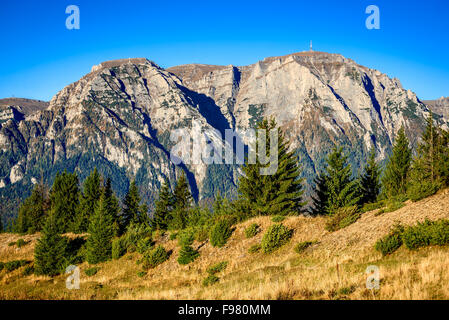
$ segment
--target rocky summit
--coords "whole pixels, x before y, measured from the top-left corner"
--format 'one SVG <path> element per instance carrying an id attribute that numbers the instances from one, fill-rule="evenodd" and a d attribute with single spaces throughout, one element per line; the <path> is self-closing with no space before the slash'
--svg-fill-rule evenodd
<path id="1" fill-rule="evenodd" d="M 208 200 L 218 191 L 229 196 L 235 194 L 239 171 L 236 165 L 172 163 L 169 152 L 175 143 L 169 139 L 173 129 L 192 128 L 192 120 L 199 125 L 202 132 L 217 132 L 223 134 L 226 129 L 244 129 L 253 127 L 264 117 L 274 117 L 285 133 L 303 165 L 303 173 L 308 191 L 316 173 L 322 166 L 327 153 L 337 144 L 344 147 L 355 172 L 362 169 L 359 164 L 365 160 L 369 149 L 375 147 L 380 161 L 390 153 L 395 134 L 403 124 L 413 146 L 425 125 L 425 118 L 430 109 L 411 91 L 404 89 L 398 79 L 393 79 L 377 70 L 370 69 L 340 55 L 321 52 L 302 52 L 284 56 L 267 58 L 249 66 L 220 66 L 197 64 L 184 65 L 165 69 L 144 58 L 109 61 L 93 67 L 91 72 L 76 82 L 69 85 L 56 94 L 45 109 L 36 109 L 22 117 L 6 117 L 0 124 L 0 179 L 1 213 L 5 221 L 16 213 L 19 201 L 29 194 L 33 184 L 41 179 L 50 184 L 59 170 L 77 171 L 81 182 L 96 166 L 103 175 L 112 179 L 114 189 L 121 195 L 127 190 L 130 180 L 135 178 L 147 202 L 152 203 L 162 182 L 167 178 L 172 185 L 181 171 L 186 173 L 194 196 L 197 200 Z M 218 134 L 210 138 L 215 146 L 223 143 Z M 445 124 L 446 118 L 437 114 L 439 121 Z"/>

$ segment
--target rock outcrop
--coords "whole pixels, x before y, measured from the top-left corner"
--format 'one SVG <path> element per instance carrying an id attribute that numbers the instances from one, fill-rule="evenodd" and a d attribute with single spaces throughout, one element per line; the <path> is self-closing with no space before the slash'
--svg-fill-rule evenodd
<path id="1" fill-rule="evenodd" d="M 58 170 L 77 170 L 81 181 L 96 166 L 103 175 L 112 178 L 114 188 L 122 195 L 127 189 L 130 179 L 135 179 L 149 204 L 154 200 L 162 182 L 167 179 L 173 184 L 181 171 L 187 174 L 195 199 L 211 198 L 217 191 L 229 195 L 234 195 L 238 177 L 237 165 L 173 163 L 170 159 L 170 151 L 175 143 L 169 139 L 174 129 L 186 128 L 193 133 L 192 122 L 196 125 L 201 135 L 215 147 L 226 148 L 220 137 L 226 129 L 243 129 L 253 127 L 264 117 L 274 117 L 285 132 L 303 165 L 308 189 L 316 172 L 321 168 L 326 155 L 336 145 L 343 145 L 355 172 L 359 171 L 369 149 L 373 147 L 377 150 L 379 160 L 385 159 L 391 150 L 394 135 L 403 124 L 413 145 L 424 127 L 428 108 L 410 91 L 403 89 L 399 81 L 378 71 L 361 66 L 341 55 L 318 52 L 305 52 L 279 57 L 272 57 L 245 67 L 192 64 L 164 69 L 146 59 L 127 59 L 105 62 L 93 67 L 90 73 L 57 93 L 44 110 L 34 112 L 23 119 L 10 119 L 0 124 L 0 196 L 5 200 L 0 209 L 4 213 L 17 210 L 17 199 L 26 196 L 35 182 L 42 178 L 50 184 Z M 207 147 L 204 141 L 200 148 Z"/>

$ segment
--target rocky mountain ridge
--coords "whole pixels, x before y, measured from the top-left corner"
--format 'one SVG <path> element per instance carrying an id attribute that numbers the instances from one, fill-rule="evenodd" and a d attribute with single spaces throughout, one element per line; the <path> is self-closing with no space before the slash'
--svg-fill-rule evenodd
<path id="1" fill-rule="evenodd" d="M 95 166 L 103 175 L 111 177 L 114 187 L 121 196 L 126 190 L 130 180 L 135 178 L 147 202 L 152 203 L 162 182 L 167 179 L 173 184 L 181 171 L 187 174 L 194 197 L 199 200 L 208 200 L 218 191 L 229 196 L 235 195 L 238 173 L 236 165 L 173 163 L 170 159 L 170 151 L 175 143 L 169 138 L 174 129 L 184 128 L 203 137 L 202 149 L 209 143 L 217 149 L 226 147 L 221 137 L 226 129 L 242 129 L 254 127 L 263 117 L 273 116 L 286 134 L 303 165 L 309 192 L 313 177 L 322 166 L 326 155 L 334 145 L 342 145 L 347 152 L 354 171 L 359 171 L 370 147 L 377 149 L 379 161 L 385 158 L 391 150 L 392 139 L 402 124 L 415 145 L 429 110 L 410 90 L 405 90 L 397 79 L 392 79 L 378 71 L 361 66 L 341 55 L 318 52 L 303 52 L 285 56 L 267 58 L 249 66 L 214 66 L 198 64 L 186 65 L 164 69 L 144 58 L 108 61 L 93 67 L 91 72 L 78 81 L 67 86 L 54 96 L 46 109 L 36 112 L 22 120 L 10 119 L 0 124 L 0 195 L 4 200 L 0 208 L 2 214 L 12 216 L 20 199 L 28 194 L 33 184 L 40 178 L 50 184 L 58 170 L 76 170 L 82 181 Z M 445 123 L 445 119 L 437 115 L 438 121 Z M 198 129 L 191 127 L 194 122 Z"/>
<path id="2" fill-rule="evenodd" d="M 447 119 L 449 116 L 449 97 L 441 97 L 441 98 L 434 100 L 427 100 L 423 101 L 434 113 L 442 115 Z"/>

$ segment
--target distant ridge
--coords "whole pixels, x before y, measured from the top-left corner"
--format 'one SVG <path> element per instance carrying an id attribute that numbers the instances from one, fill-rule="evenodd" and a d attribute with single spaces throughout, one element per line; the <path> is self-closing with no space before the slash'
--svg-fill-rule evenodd
<path id="1" fill-rule="evenodd" d="M 0 99 L 0 110 L 5 110 L 8 106 L 13 106 L 26 116 L 30 115 L 34 113 L 45 109 L 49 106 L 49 102 L 38 100 L 22 98 L 17 98 L 13 97 L 9 98 Z"/>

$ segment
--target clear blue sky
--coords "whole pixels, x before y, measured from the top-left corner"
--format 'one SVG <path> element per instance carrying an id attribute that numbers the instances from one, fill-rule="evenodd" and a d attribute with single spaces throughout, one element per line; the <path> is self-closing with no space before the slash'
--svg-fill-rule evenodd
<path id="1" fill-rule="evenodd" d="M 65 86 L 89 72 L 92 66 L 106 60 L 133 57 L 146 57 L 163 67 L 192 63 L 248 65 L 266 57 L 307 50 L 311 39 L 316 50 L 342 54 L 363 65 L 380 70 L 392 77 L 398 77 L 405 88 L 416 92 L 421 99 L 432 99 L 449 95 L 449 0 L 410 1 L 392 0 L 325 1 L 321 0 L 267 1 L 174 1 L 103 1 L 81 0 L 36 1 L 2 0 L 0 4 L 0 98 L 12 96 L 48 100 Z M 372 3 L 380 8 L 380 30 L 368 30 L 365 26 L 365 8 Z M 80 30 L 69 30 L 65 28 L 66 7 L 72 3 L 80 7 Z"/>

